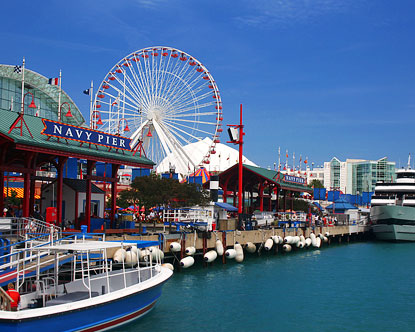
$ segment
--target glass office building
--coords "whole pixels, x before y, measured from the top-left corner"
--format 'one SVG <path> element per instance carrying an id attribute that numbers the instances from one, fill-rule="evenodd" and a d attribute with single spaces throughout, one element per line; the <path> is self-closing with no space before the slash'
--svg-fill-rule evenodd
<path id="1" fill-rule="evenodd" d="M 361 194 L 364 192 L 373 192 L 377 181 L 389 182 L 394 181 L 396 177 L 395 172 L 395 162 L 388 161 L 386 157 L 385 157 L 375 161 L 371 160 L 353 159 L 348 159 L 344 162 L 342 162 L 338 159 L 334 158 L 329 162 L 324 162 L 324 186 L 329 190 L 339 190 L 346 194 Z"/>
<path id="2" fill-rule="evenodd" d="M 49 79 L 39 74 L 25 68 L 24 85 L 24 114 L 30 116 L 37 116 L 51 120 L 58 121 L 59 86 L 49 84 Z M 15 66 L 5 65 L 0 65 L 0 111 L 12 111 L 17 113 L 21 112 L 22 86 L 22 73 L 15 72 Z M 85 125 L 85 120 L 78 108 L 70 97 L 62 90 L 60 98 L 61 108 L 61 122 L 68 123 L 74 125 L 81 126 Z M 69 109 L 72 117 L 67 116 Z M 34 105 L 37 107 L 28 107 Z"/>

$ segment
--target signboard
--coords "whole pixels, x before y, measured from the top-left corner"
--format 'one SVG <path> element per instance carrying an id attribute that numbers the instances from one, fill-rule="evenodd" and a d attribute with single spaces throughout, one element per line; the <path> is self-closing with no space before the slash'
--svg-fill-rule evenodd
<path id="1" fill-rule="evenodd" d="M 110 148 L 126 150 L 131 152 L 131 139 L 124 137 L 99 131 L 93 130 L 86 128 L 75 126 L 64 123 L 57 122 L 45 119 L 42 119 L 44 126 L 45 126 L 41 133 L 46 136 L 59 138 L 103 146 Z"/>
<path id="2" fill-rule="evenodd" d="M 284 175 L 284 180 L 285 182 L 289 182 L 297 184 L 305 185 L 306 183 L 306 179 L 299 177 L 289 175 L 285 174 L 287 175 Z"/>

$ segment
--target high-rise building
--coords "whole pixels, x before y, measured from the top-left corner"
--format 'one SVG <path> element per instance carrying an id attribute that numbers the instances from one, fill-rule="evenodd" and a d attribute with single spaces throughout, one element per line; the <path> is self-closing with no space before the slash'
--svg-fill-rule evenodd
<path id="1" fill-rule="evenodd" d="M 360 194 L 364 192 L 373 192 L 377 181 L 392 181 L 396 178 L 395 171 L 395 162 L 388 161 L 386 157 L 380 159 L 376 161 L 359 159 L 347 159 L 344 163 L 337 158 L 335 157 L 329 162 L 324 162 L 324 186 L 329 190 L 339 190 L 346 194 Z"/>

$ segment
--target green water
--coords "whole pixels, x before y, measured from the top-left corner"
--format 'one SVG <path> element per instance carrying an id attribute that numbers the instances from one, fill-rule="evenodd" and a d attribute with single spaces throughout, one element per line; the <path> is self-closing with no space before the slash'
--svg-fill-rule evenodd
<path id="1" fill-rule="evenodd" d="M 304 250 L 286 254 L 268 254 L 247 256 L 244 262 L 240 264 L 233 262 L 223 265 L 219 261 L 207 268 L 202 268 L 200 263 L 182 272 L 177 272 L 164 287 L 162 296 L 154 310 L 140 320 L 119 328 L 118 331 L 269 331 L 415 331 L 415 243 L 405 243 L 401 244 L 373 242 L 335 245 L 317 250 Z"/>

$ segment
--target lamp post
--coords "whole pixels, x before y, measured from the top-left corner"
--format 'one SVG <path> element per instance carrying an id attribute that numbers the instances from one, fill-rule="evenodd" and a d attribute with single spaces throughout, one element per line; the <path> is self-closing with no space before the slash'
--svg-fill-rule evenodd
<path id="1" fill-rule="evenodd" d="M 64 104 L 65 106 L 65 103 L 68 107 L 68 112 L 66 113 L 66 117 L 73 117 L 72 113 L 71 112 L 70 104 L 68 102 L 64 102 L 60 105 L 59 114 L 59 121 L 61 121 L 61 111 Z"/>
<path id="2" fill-rule="evenodd" d="M 117 131 L 119 135 L 120 133 L 120 126 L 123 120 L 125 122 L 125 126 L 123 130 L 123 132 L 129 132 L 130 130 L 128 126 L 128 122 L 126 118 L 121 118 L 119 121 L 118 125 L 118 129 Z"/>
<path id="3" fill-rule="evenodd" d="M 100 113 L 98 110 L 94 110 L 91 115 L 91 121 L 92 129 L 96 129 L 97 127 L 97 125 L 101 125 L 103 124 Z"/>
<path id="4" fill-rule="evenodd" d="M 232 128 L 227 129 L 230 134 L 230 143 L 237 144 L 239 145 L 239 153 L 238 176 L 238 226 L 241 227 L 242 221 L 242 211 L 243 213 L 242 205 L 243 183 L 243 163 L 242 159 L 243 155 L 243 136 L 246 134 L 243 132 L 242 113 L 242 103 L 240 106 L 240 125 L 227 125 Z M 238 137 L 234 137 L 232 129 L 239 129 Z"/>
<path id="5" fill-rule="evenodd" d="M 24 103 L 25 96 L 26 97 L 29 93 L 32 97 L 32 98 L 31 102 L 28 107 L 31 108 L 36 108 L 36 106 L 34 102 L 34 97 L 33 93 L 32 93 L 29 91 L 24 94 L 23 103 Z M 24 106 L 23 108 L 23 114 L 24 112 Z"/>

